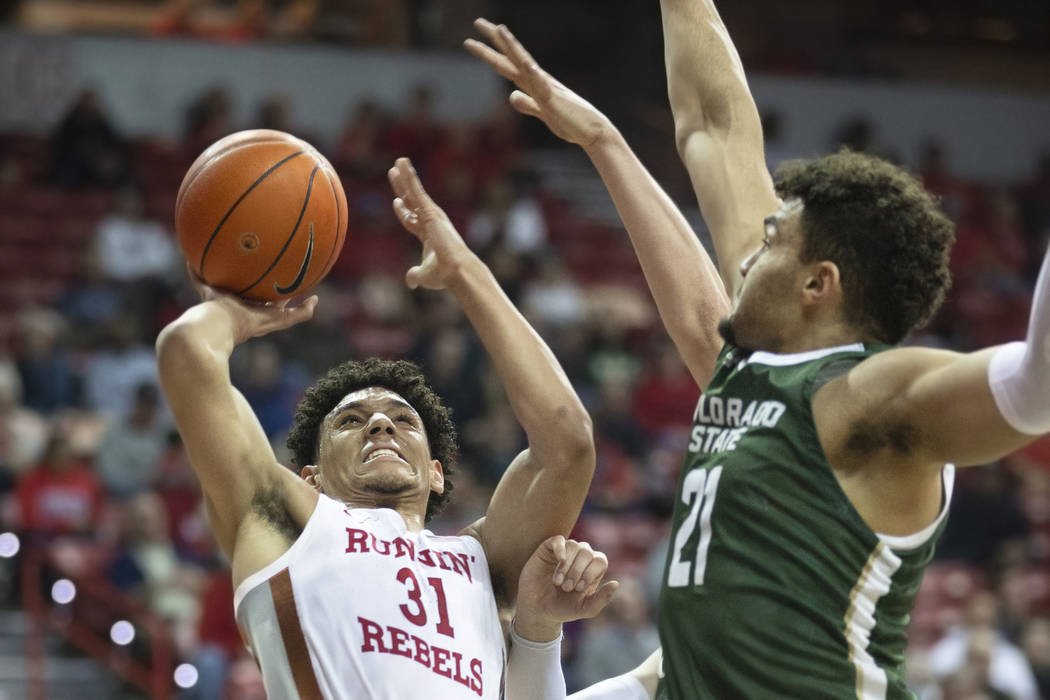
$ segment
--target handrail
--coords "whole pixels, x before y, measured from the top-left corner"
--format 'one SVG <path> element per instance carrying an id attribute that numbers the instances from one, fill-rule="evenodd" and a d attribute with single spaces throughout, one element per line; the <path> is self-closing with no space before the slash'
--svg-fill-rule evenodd
<path id="1" fill-rule="evenodd" d="M 156 700 L 168 700 L 172 697 L 173 645 L 169 631 L 157 617 L 141 606 L 128 600 L 112 587 L 105 583 L 71 575 L 63 570 L 45 548 L 29 546 L 25 548 L 22 560 L 22 591 L 23 605 L 30 614 L 31 626 L 27 642 L 30 673 L 30 695 L 33 700 L 46 700 L 43 673 L 44 655 L 42 629 L 45 624 L 55 628 L 71 642 L 126 681 L 146 692 Z M 112 611 L 115 619 L 126 618 L 149 635 L 150 663 L 146 664 L 123 653 L 114 653 L 114 643 L 108 638 L 108 630 L 104 634 L 78 618 L 75 612 L 69 621 L 61 624 L 50 614 L 51 606 L 41 590 L 44 566 L 52 566 L 75 583 L 80 600 L 92 600 Z"/>

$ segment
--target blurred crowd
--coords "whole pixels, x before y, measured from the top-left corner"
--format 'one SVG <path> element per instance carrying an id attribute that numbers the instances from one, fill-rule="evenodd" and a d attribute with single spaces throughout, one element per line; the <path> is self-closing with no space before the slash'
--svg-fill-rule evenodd
<path id="1" fill-rule="evenodd" d="M 570 690 L 628 670 L 659 644 L 653 621 L 673 495 L 693 408 L 700 394 L 658 321 L 623 230 L 584 216 L 536 173 L 518 116 L 502 105 L 479 124 L 441 122 L 433 115 L 431 90 L 418 86 L 395 112 L 367 100 L 355 106 L 338 138 L 328 143 L 298 131 L 288 103 L 279 96 L 266 99 L 250 120 L 235 121 L 228 93 L 216 86 L 187 106 L 180 140 L 130 139 L 118 131 L 97 93 L 82 93 L 48 137 L 0 133 L 0 271 L 5 281 L 0 316 L 0 525 L 21 538 L 21 552 L 0 562 L 0 600 L 6 608 L 24 605 L 17 563 L 31 552 L 44 553 L 49 574 L 122 596 L 133 614 L 161 621 L 178 659 L 193 663 L 201 674 L 186 698 L 262 698 L 261 684 L 233 623 L 229 573 L 206 528 L 196 482 L 157 386 L 152 343 L 158 331 L 194 300 L 171 229 L 175 193 L 189 163 L 212 141 L 240 128 L 279 128 L 313 140 L 339 171 L 350 202 L 349 234 L 341 259 L 317 291 L 321 299 L 313 322 L 241 346 L 231 359 L 231 372 L 284 462 L 289 458 L 283 443 L 298 397 L 315 376 L 344 359 L 376 355 L 413 359 L 454 412 L 462 447 L 455 499 L 430 529 L 451 534 L 482 515 L 494 484 L 525 441 L 474 333 L 449 294 L 408 291 L 401 277 L 418 256 L 418 244 L 394 222 L 385 172 L 397 155 L 412 157 L 431 193 L 556 353 L 595 420 L 598 472 L 575 535 L 607 553 L 622 586 L 613 604 L 596 619 L 569 625 L 564 649 Z M 1050 697 L 1050 443 L 1043 440 L 1021 454 L 959 474 L 948 528 L 915 608 L 909 653 L 914 685 L 923 698 Z M 911 342 L 963 350 L 1021 338 L 1026 324 L 1030 291 L 1050 234 L 1050 153 L 1034 158 L 1031 178 L 1009 185 L 966 181 L 952 174 L 950 155 L 931 140 L 915 158 L 920 175 L 958 225 L 953 292 L 933 324 Z M 862 122 L 846 125 L 830 142 L 881 154 L 875 133 Z M 787 157 L 771 137 L 771 161 Z"/>

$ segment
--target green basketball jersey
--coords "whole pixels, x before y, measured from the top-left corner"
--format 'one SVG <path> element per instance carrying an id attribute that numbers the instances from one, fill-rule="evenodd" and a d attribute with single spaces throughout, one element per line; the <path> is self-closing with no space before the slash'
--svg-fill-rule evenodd
<path id="1" fill-rule="evenodd" d="M 823 382 L 887 346 L 857 344 L 789 355 L 756 352 L 748 356 L 730 345 L 722 350 L 714 376 L 698 404 L 676 499 L 659 612 L 664 671 L 656 694 L 657 700 L 701 698 L 913 698 L 904 681 L 904 657 L 909 611 L 944 524 L 955 471 L 950 464 L 943 469 L 944 505 L 935 523 L 908 538 L 878 535 L 863 521 L 841 489 L 820 446 L 811 410 L 811 395 Z"/>

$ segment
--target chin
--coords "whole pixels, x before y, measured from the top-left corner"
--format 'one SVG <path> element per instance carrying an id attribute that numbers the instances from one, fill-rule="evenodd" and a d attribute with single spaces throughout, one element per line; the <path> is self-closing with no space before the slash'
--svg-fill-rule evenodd
<path id="1" fill-rule="evenodd" d="M 374 493 L 386 495 L 396 495 L 408 492 L 414 489 L 416 485 L 414 481 L 402 475 L 394 474 L 373 474 L 365 480 L 364 486 L 364 490 Z"/>

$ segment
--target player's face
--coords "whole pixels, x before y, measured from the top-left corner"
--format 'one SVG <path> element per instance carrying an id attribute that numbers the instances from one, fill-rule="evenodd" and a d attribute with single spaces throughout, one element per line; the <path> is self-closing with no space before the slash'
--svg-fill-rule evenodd
<path id="1" fill-rule="evenodd" d="M 798 299 L 804 272 L 798 257 L 802 240 L 800 226 L 802 205 L 800 200 L 789 200 L 764 221 L 764 236 L 762 244 L 740 265 L 743 279 L 734 302 L 733 310 L 728 320 L 735 343 L 742 348 L 778 352 L 783 345 L 791 328 L 795 327 L 799 311 Z"/>
<path id="2" fill-rule="evenodd" d="M 440 492 L 443 487 L 440 462 L 432 459 L 422 419 L 412 406 L 398 394 L 385 388 L 371 387 L 350 393 L 328 414 L 323 423 L 318 462 L 319 473 L 318 482 L 325 493 L 336 498 L 375 500 L 382 502 L 392 499 L 417 496 L 425 503 L 431 489 Z"/>

